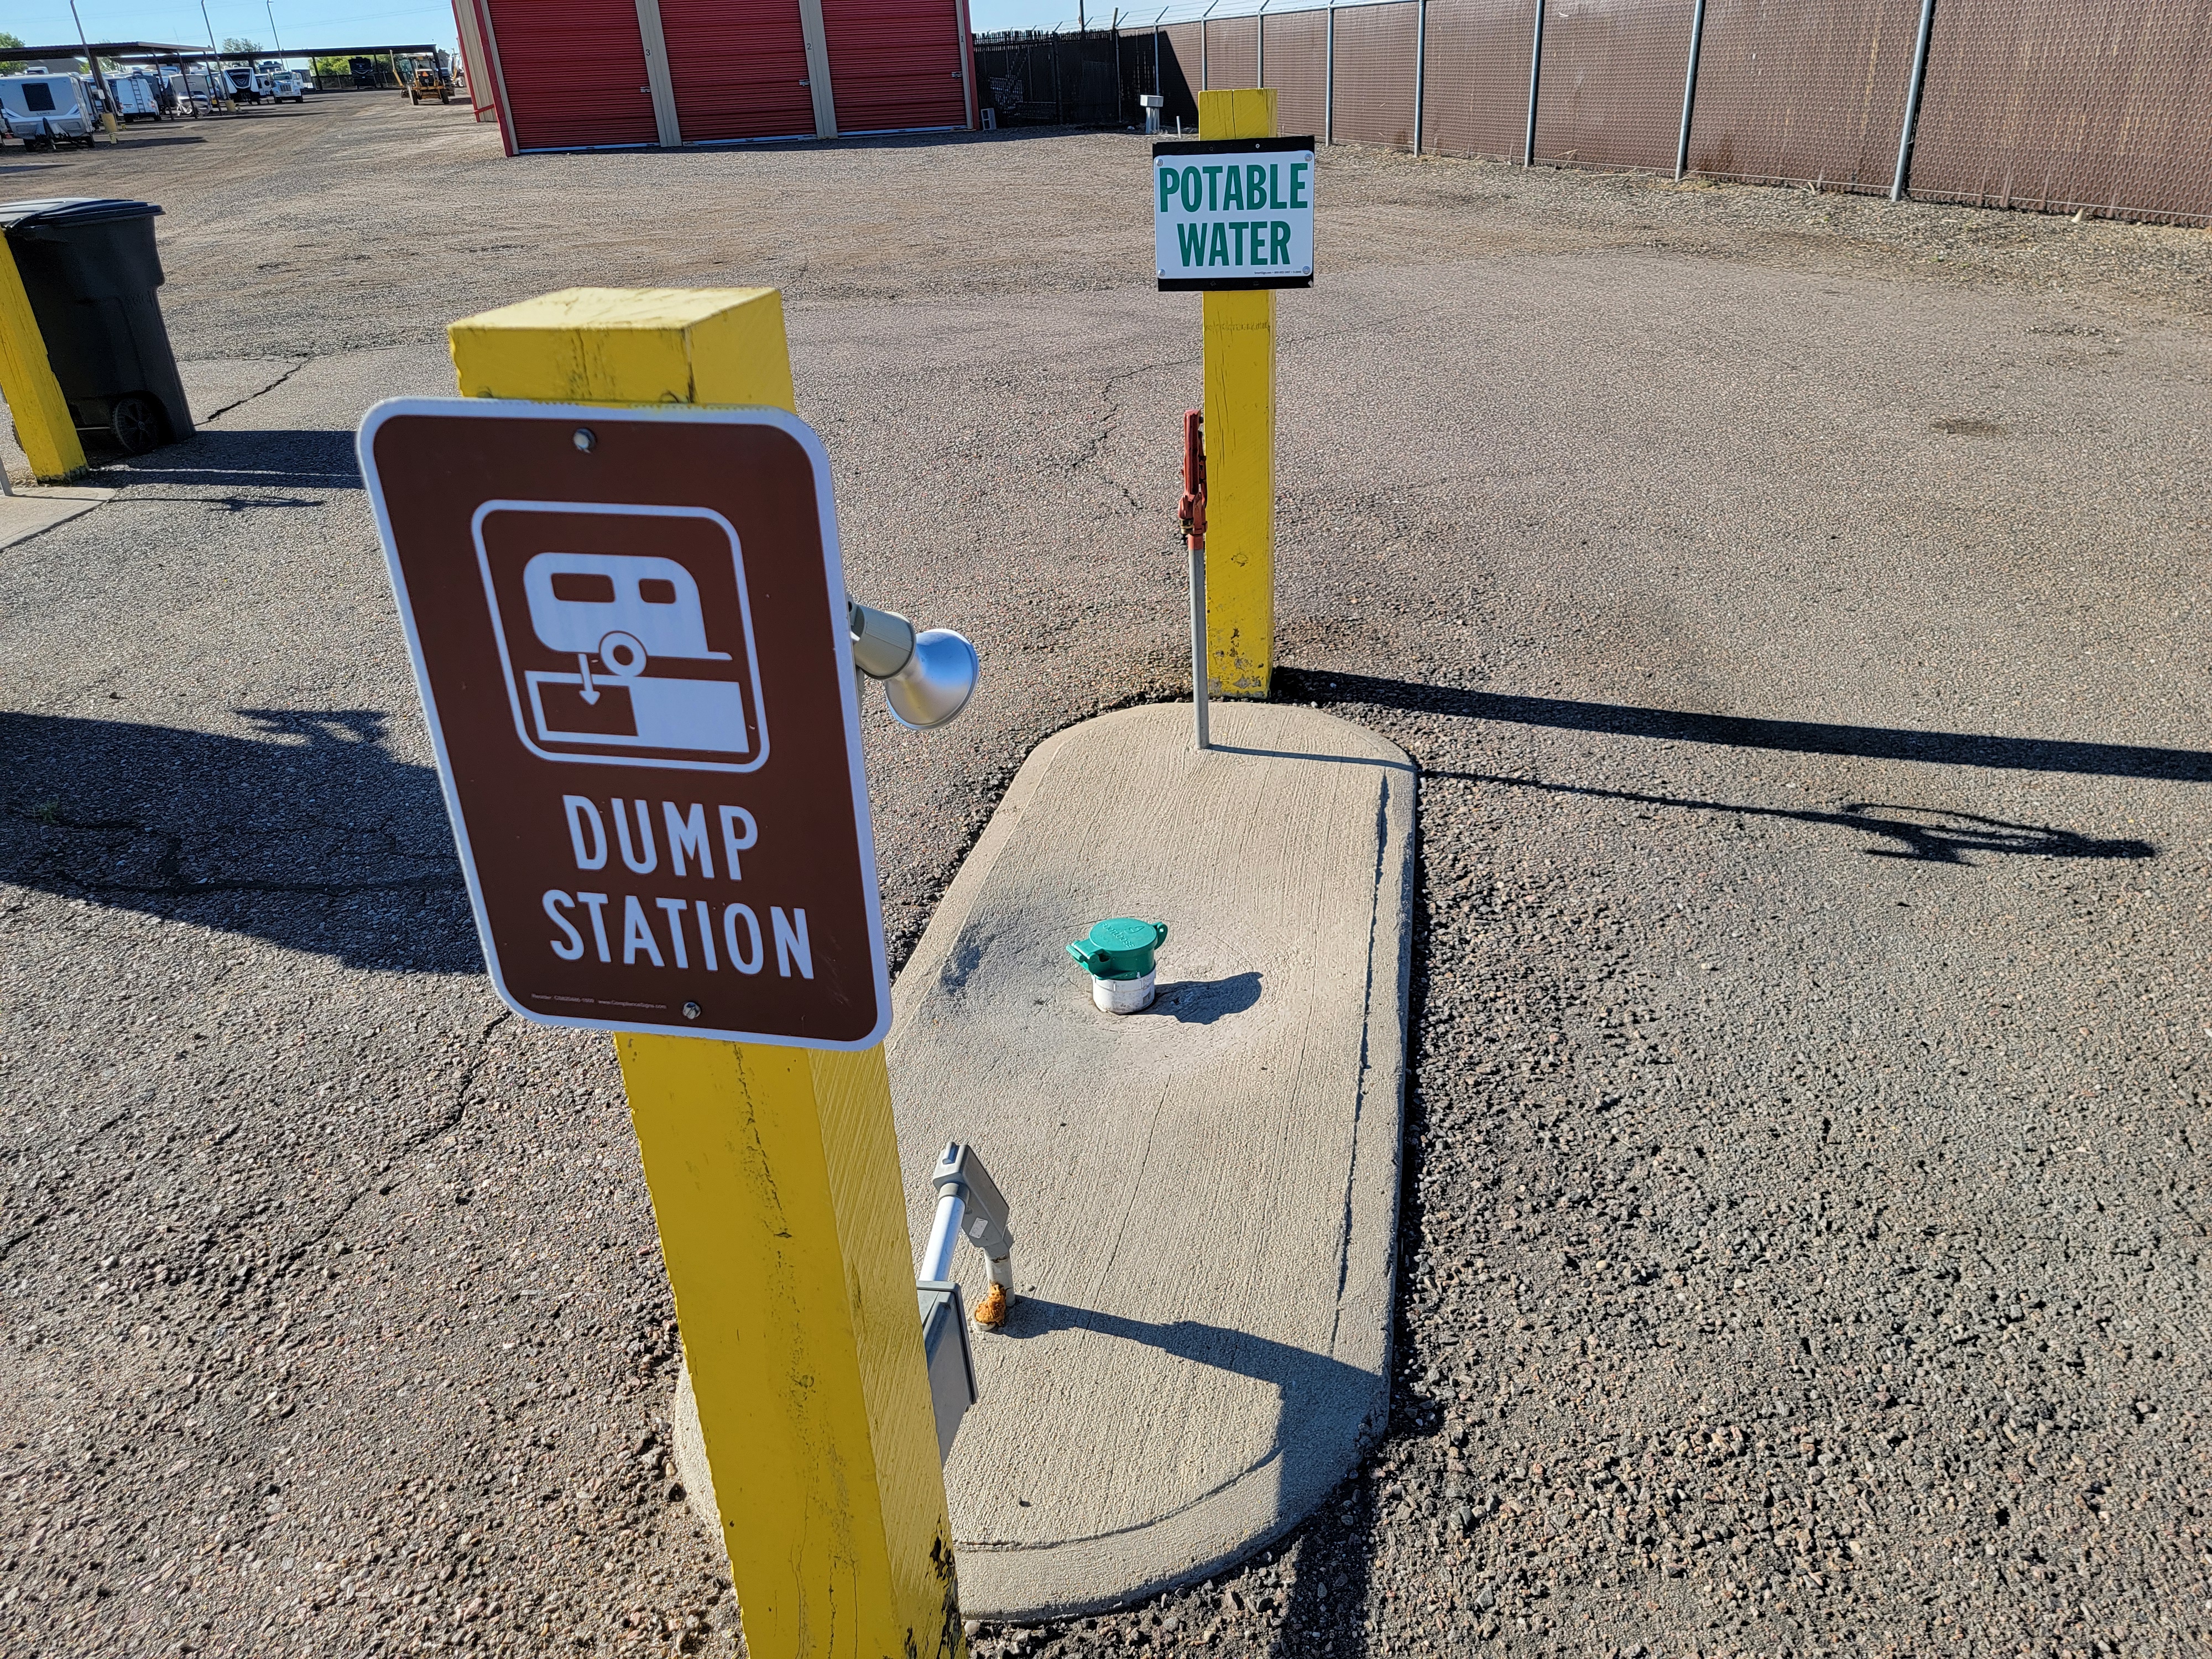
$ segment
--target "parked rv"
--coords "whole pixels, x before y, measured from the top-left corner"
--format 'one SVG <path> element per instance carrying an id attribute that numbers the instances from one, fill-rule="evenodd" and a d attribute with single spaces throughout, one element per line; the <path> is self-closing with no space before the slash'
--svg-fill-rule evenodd
<path id="1" fill-rule="evenodd" d="M 27 74 L 0 76 L 0 122 L 4 122 L 7 133 L 34 149 L 53 149 L 64 146 L 89 147 L 99 127 L 96 97 L 90 80 L 76 74 Z"/>
<path id="2" fill-rule="evenodd" d="M 121 122 L 159 121 L 163 114 L 161 82 L 149 71 L 139 70 L 106 76 L 117 118 Z"/>
<path id="3" fill-rule="evenodd" d="M 234 102 L 256 104 L 271 100 L 268 81 L 259 71 L 251 67 L 228 66 L 224 73 L 228 86 L 228 94 Z"/>
<path id="4" fill-rule="evenodd" d="M 219 94 L 221 85 L 204 68 L 186 70 L 171 70 L 164 71 L 165 78 L 183 110 L 195 117 L 211 110 L 211 88 Z"/>
<path id="5" fill-rule="evenodd" d="M 166 109 L 185 115 L 197 116 L 206 101 L 206 94 L 203 78 L 196 80 L 182 69 L 165 69 L 159 71 Z"/>

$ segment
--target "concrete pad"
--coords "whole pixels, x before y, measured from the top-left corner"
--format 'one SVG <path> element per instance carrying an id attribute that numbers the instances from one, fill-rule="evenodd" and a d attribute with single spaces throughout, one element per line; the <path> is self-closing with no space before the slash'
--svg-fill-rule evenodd
<path id="1" fill-rule="evenodd" d="M 1325 1497 L 1385 1425 L 1409 954 L 1415 771 L 1401 749 L 1361 727 L 1308 708 L 1232 704 L 1214 708 L 1215 750 L 1194 751 L 1188 704 L 1123 710 L 1060 732 L 1030 754 L 943 901 L 897 984 L 889 1060 L 917 1255 L 934 1208 L 927 1176 L 946 1140 L 972 1140 L 1012 1205 L 1019 1299 L 1003 1334 L 972 1333 L 979 1391 L 946 1468 L 963 1613 L 1010 1622 L 1073 1616 L 1133 1601 L 1234 1561 L 1296 1523 Z M 1169 922 L 1153 1008 L 1127 1018 L 1098 1012 L 1065 944 L 1117 914 Z M 710 1530 L 714 1504 L 687 1374 L 671 1406 L 678 1469 Z M 986 1285 L 981 1255 L 963 1246 L 955 1265 L 972 1310 Z"/>
<path id="2" fill-rule="evenodd" d="M 1358 726 L 1308 708 L 1230 704 L 1215 709 L 1216 750 L 1195 752 L 1188 705 L 1122 710 L 1059 732 L 1029 757 L 900 977 L 889 1057 L 915 1239 L 927 1237 L 934 1156 L 950 1139 L 974 1142 L 1013 1207 L 1018 1303 L 1004 1334 L 975 1339 L 979 1393 L 946 1468 L 963 1611 L 972 1617 L 1022 1621 L 1099 1610 L 1210 1572 L 1293 1525 L 1335 1486 L 1385 1423 L 1407 996 L 1416 773 L 1401 749 Z M 1065 944 L 1115 915 L 1169 923 L 1154 1008 L 1129 1018 L 1098 1012 Z M 980 1255 L 963 1246 L 957 1268 L 973 1308 L 985 1285 Z"/>
<path id="3" fill-rule="evenodd" d="M 18 485 L 11 494 L 0 495 L 0 549 L 4 549 L 92 510 L 118 493 L 113 489 L 95 487 Z"/>

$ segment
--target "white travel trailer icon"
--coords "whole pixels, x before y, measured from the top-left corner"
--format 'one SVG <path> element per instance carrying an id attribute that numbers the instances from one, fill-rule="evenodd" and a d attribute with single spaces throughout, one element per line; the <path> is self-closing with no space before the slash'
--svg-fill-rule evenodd
<path id="1" fill-rule="evenodd" d="M 635 677 L 653 657 L 728 661 L 731 653 L 709 649 L 697 584 L 689 570 L 674 560 L 657 556 L 547 552 L 533 556 L 524 568 L 524 582 L 533 630 L 548 649 L 577 655 L 588 686 L 589 656 L 599 653 L 611 672 L 625 678 Z"/>
<path id="2" fill-rule="evenodd" d="M 734 532 L 720 515 L 690 509 L 496 501 L 478 512 L 477 540 L 484 574 L 525 743 L 550 758 L 611 759 L 656 763 L 635 750 L 685 751 L 701 758 L 658 763 L 750 769 L 765 758 L 765 734 L 748 730 L 745 682 L 731 674 L 751 669 L 750 620 Z M 502 617 L 483 527 L 484 518 L 498 511 L 611 514 L 713 520 L 725 532 L 736 579 L 737 615 L 710 617 L 697 575 L 683 561 L 657 555 L 544 550 L 531 555 L 520 570 L 530 637 L 538 647 L 573 661 L 574 669 L 516 668 L 515 618 Z M 750 675 L 754 729 L 760 725 L 756 671 Z M 743 646 L 743 660 L 715 644 Z M 575 753 L 575 744 L 603 751 L 598 755 Z"/>

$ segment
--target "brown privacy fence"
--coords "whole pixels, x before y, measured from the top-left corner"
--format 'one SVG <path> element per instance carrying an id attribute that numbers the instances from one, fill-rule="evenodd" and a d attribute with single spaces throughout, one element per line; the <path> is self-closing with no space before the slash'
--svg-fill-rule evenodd
<path id="1" fill-rule="evenodd" d="M 1079 36 L 978 39 L 978 70 L 988 90 L 1000 58 L 1051 39 L 1086 62 L 1110 59 L 1121 103 L 1102 124 L 1136 125 L 1141 92 L 1164 98 L 1164 126 L 1194 125 L 1199 89 L 1263 85 L 1279 88 L 1283 131 L 1425 152 L 1909 195 L 1926 199 L 2186 222 L 2212 222 L 2212 6 L 2204 0 L 1386 0 L 1363 4 L 1182 0 L 1146 23 Z M 1036 118 L 1034 101 L 1000 119 Z"/>

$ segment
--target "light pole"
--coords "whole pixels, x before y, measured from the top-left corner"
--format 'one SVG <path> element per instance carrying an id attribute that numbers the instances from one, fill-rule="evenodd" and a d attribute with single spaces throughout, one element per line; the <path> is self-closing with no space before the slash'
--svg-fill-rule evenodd
<path id="1" fill-rule="evenodd" d="M 206 27 L 210 46 L 210 56 L 205 75 L 211 114 L 217 106 L 217 82 L 221 67 L 216 53 L 216 42 L 207 11 L 206 0 L 200 0 L 204 22 Z M 189 72 L 187 72 L 186 91 L 189 95 Z"/>
<path id="2" fill-rule="evenodd" d="M 273 0 L 264 0 L 264 6 L 270 23 L 273 45 L 278 56 L 282 55 L 281 40 L 274 20 L 273 9 Z"/>
<path id="3" fill-rule="evenodd" d="M 104 124 L 107 125 L 112 141 L 116 137 L 115 113 L 117 106 L 97 58 L 91 51 L 84 32 L 76 0 L 70 0 L 73 21 L 76 24 L 82 48 L 105 104 Z"/>

